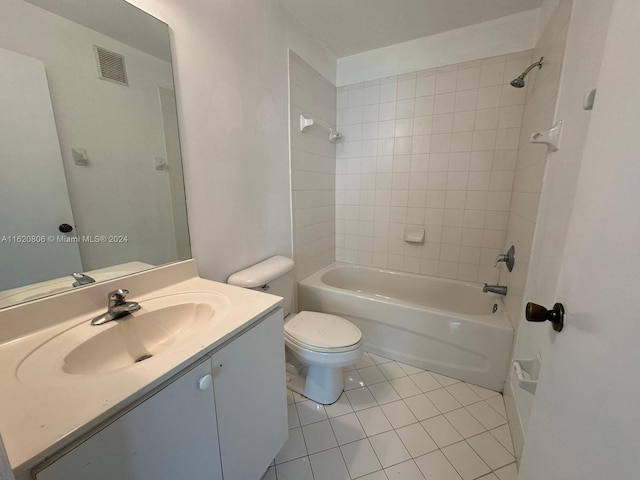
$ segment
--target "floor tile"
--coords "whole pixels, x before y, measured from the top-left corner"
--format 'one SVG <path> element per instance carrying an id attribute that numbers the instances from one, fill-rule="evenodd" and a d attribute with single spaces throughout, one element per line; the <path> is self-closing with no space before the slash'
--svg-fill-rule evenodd
<path id="1" fill-rule="evenodd" d="M 302 457 L 307 455 L 307 452 L 301 427 L 297 427 L 289 430 L 289 436 L 287 441 L 276 457 L 276 464 Z"/>
<path id="2" fill-rule="evenodd" d="M 465 407 L 485 428 L 492 429 L 507 423 L 506 419 L 499 414 L 488 404 L 484 401 Z"/>
<path id="3" fill-rule="evenodd" d="M 435 379 L 443 386 L 445 387 L 460 382 L 460 380 L 432 372 L 430 372 Z"/>
<path id="4" fill-rule="evenodd" d="M 363 387 L 356 389 L 345 392 L 354 411 L 370 408 L 377 405 L 377 403 L 371 393 L 367 387 Z"/>
<path id="5" fill-rule="evenodd" d="M 462 436 L 456 431 L 452 425 L 448 423 L 444 416 L 442 415 L 421 422 L 421 424 L 429 435 L 441 449 L 444 447 L 463 440 Z"/>
<path id="6" fill-rule="evenodd" d="M 278 480 L 314 480 L 314 477 L 311 471 L 310 463 L 308 457 L 303 457 L 298 459 L 277 465 L 276 467 L 277 477 Z"/>
<path id="7" fill-rule="evenodd" d="M 367 436 L 370 436 L 385 432 L 393 429 L 393 428 L 380 407 L 377 406 L 372 408 L 355 412 Z"/>
<path id="8" fill-rule="evenodd" d="M 324 406 L 326 412 L 328 417 L 331 418 L 338 417 L 338 416 L 353 412 L 353 409 L 344 391 L 334 404 Z"/>
<path id="9" fill-rule="evenodd" d="M 381 405 L 381 408 L 394 429 L 396 429 L 418 422 L 417 418 L 413 414 L 407 406 L 404 401 L 400 400 L 398 401 Z"/>
<path id="10" fill-rule="evenodd" d="M 501 396 L 499 392 L 498 392 L 481 387 L 476 385 L 466 383 L 473 390 L 484 400 L 488 399 L 495 396 Z"/>
<path id="11" fill-rule="evenodd" d="M 456 384 L 446 387 L 446 390 L 460 403 L 465 406 L 478 402 L 482 400 L 480 396 L 464 383 L 461 382 Z"/>
<path id="12" fill-rule="evenodd" d="M 431 391 L 426 393 L 427 398 L 433 403 L 440 412 L 444 413 L 463 407 L 444 387 L 440 389 Z"/>
<path id="13" fill-rule="evenodd" d="M 430 372 L 425 371 L 415 374 L 410 377 L 419 388 L 422 392 L 426 392 L 442 388 L 439 382 L 434 378 Z"/>
<path id="14" fill-rule="evenodd" d="M 387 380 L 380 369 L 376 365 L 368 367 L 361 369 L 359 369 L 358 372 L 361 377 L 366 385 L 371 385 L 382 382 Z"/>
<path id="15" fill-rule="evenodd" d="M 364 381 L 359 374 L 357 370 L 351 370 L 353 371 L 343 372 L 344 386 L 345 391 L 360 388 L 364 386 Z"/>
<path id="16" fill-rule="evenodd" d="M 365 439 L 347 444 L 340 447 L 344 459 L 351 478 L 355 478 L 383 469 L 376 456 L 374 451 L 368 439 Z"/>
<path id="17" fill-rule="evenodd" d="M 511 463 L 515 461 L 514 456 L 510 453 L 488 432 L 468 439 L 468 443 L 474 450 L 492 470 L 495 470 Z"/>
<path id="18" fill-rule="evenodd" d="M 436 407 L 424 394 L 420 394 L 413 397 L 406 398 L 403 400 L 418 420 L 424 420 L 435 416 L 440 415 L 440 411 Z"/>
<path id="19" fill-rule="evenodd" d="M 310 400 L 306 400 L 296 404 L 296 406 L 301 425 L 305 425 L 328 419 L 323 405 L 317 403 Z"/>
<path id="20" fill-rule="evenodd" d="M 390 383 L 394 389 L 399 394 L 401 398 L 405 398 L 409 397 L 414 396 L 421 393 L 421 391 L 413 381 L 410 377 L 403 377 L 399 378 L 390 380 Z"/>
<path id="21" fill-rule="evenodd" d="M 369 438 L 371 444 L 380 462 L 384 468 L 409 460 L 411 457 L 409 453 L 395 431 L 388 432 L 373 436 Z"/>
<path id="22" fill-rule="evenodd" d="M 297 410 L 295 404 L 292 404 L 287 406 L 288 414 L 288 427 L 289 429 L 294 428 L 300 426 L 300 422 L 298 416 Z"/>
<path id="23" fill-rule="evenodd" d="M 419 423 L 396 429 L 396 432 L 409 452 L 412 457 L 416 458 L 430 452 L 437 450 L 438 447 L 431 437 L 427 433 L 425 429 Z"/>
<path id="24" fill-rule="evenodd" d="M 358 478 L 357 480 L 388 480 L 387 476 L 383 470 L 378 471 Z"/>
<path id="25" fill-rule="evenodd" d="M 289 438 L 261 480 L 461 480 L 516 480 L 517 472 L 510 432 L 505 413 L 503 397 L 497 392 L 372 354 L 365 354 L 356 366 L 343 369 L 346 390 L 333 405 L 321 405 L 295 392 L 287 391 Z"/>
<path id="26" fill-rule="evenodd" d="M 424 478 L 416 464 L 412 459 L 385 469 L 386 474 L 389 480 L 424 480 Z"/>
<path id="27" fill-rule="evenodd" d="M 415 459 L 415 461 L 424 477 L 430 480 L 461 480 L 460 476 L 449 462 L 442 452 L 438 450 Z"/>
<path id="28" fill-rule="evenodd" d="M 501 444 L 503 446 L 513 455 L 515 455 L 510 431 L 509 426 L 506 424 L 502 426 L 489 431 Z"/>
<path id="29" fill-rule="evenodd" d="M 503 398 L 502 396 L 496 396 L 486 400 L 487 403 L 499 413 L 502 417 L 506 418 L 507 416 Z"/>
<path id="30" fill-rule="evenodd" d="M 442 449 L 442 451 L 461 477 L 465 480 L 473 480 L 481 476 L 491 472 L 491 469 L 485 464 L 481 458 L 467 443 L 463 441 L 449 446 Z"/>
<path id="31" fill-rule="evenodd" d="M 378 365 L 383 374 L 387 379 L 392 379 L 407 376 L 406 372 L 403 370 L 397 362 L 388 362 L 390 363 L 385 363 Z"/>
<path id="32" fill-rule="evenodd" d="M 375 365 L 375 362 L 370 358 L 369 354 L 365 352 L 360 360 L 355 364 L 355 368 L 359 368 L 358 369 L 367 367 Z"/>
<path id="33" fill-rule="evenodd" d="M 394 360 L 390 359 L 371 353 L 368 353 L 369 357 L 373 360 L 375 364 L 378 364 L 385 363 L 393 361 Z"/>
<path id="34" fill-rule="evenodd" d="M 404 371 L 407 375 L 411 375 L 423 372 L 426 370 L 411 365 L 399 362 L 397 362 L 398 364 Z"/>
<path id="35" fill-rule="evenodd" d="M 368 387 L 370 391 L 376 400 L 378 404 L 383 405 L 381 404 L 397 401 L 401 398 L 398 394 L 393 388 L 390 382 L 386 381 Z"/>
<path id="36" fill-rule="evenodd" d="M 475 435 L 477 435 L 486 431 L 483 425 L 478 422 L 466 409 L 462 408 L 446 413 L 444 416 L 465 439 Z"/>
<path id="37" fill-rule="evenodd" d="M 309 455 L 338 446 L 333 430 L 329 421 L 324 421 L 311 424 L 302 427 L 303 434 L 308 452 Z"/>
<path id="38" fill-rule="evenodd" d="M 517 480 L 518 472 L 516 462 L 506 466 L 499 469 L 494 472 L 499 479 L 500 480 Z"/>
<path id="39" fill-rule="evenodd" d="M 297 392 L 292 392 L 293 397 L 294 399 L 294 403 L 302 402 L 305 401 L 310 400 Z"/>
<path id="40" fill-rule="evenodd" d="M 315 480 L 351 480 L 339 448 L 335 448 L 321 452 L 320 452 L 310 456 L 310 461 L 313 474 Z"/>
<path id="41" fill-rule="evenodd" d="M 339 445 L 342 445 L 360 439 L 366 438 L 366 435 L 355 413 L 351 413 L 343 416 L 330 419 L 330 422 Z"/>

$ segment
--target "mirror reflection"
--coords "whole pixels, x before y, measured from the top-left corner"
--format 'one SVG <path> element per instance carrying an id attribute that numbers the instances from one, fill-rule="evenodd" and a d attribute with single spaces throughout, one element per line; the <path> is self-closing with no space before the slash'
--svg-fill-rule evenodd
<path id="1" fill-rule="evenodd" d="M 190 250 L 168 30 L 168 26 L 122 0 L 2 0 L 0 7 L 0 167 L 0 307 L 46 295 L 190 257 Z"/>

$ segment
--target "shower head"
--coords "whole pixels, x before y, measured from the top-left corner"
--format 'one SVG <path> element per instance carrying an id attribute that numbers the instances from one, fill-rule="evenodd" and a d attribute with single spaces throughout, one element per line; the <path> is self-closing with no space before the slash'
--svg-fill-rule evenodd
<path id="1" fill-rule="evenodd" d="M 540 68 L 542 67 L 543 56 L 538 62 L 534 63 L 527 68 L 520 76 L 510 82 L 511 85 L 516 88 L 523 88 L 525 85 L 524 79 L 529 72 L 534 68 L 537 66 Z"/>
<path id="2" fill-rule="evenodd" d="M 523 75 L 520 76 L 510 82 L 511 86 L 515 87 L 516 88 L 522 88 L 525 86 L 524 77 Z"/>

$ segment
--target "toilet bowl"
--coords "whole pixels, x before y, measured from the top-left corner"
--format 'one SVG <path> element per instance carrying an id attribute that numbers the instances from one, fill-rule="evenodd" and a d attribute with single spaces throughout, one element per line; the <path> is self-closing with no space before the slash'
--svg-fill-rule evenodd
<path id="1" fill-rule="evenodd" d="M 318 403 L 327 404 L 334 403 L 340 396 L 344 388 L 342 368 L 354 364 L 361 359 L 363 353 L 362 334 L 354 324 L 339 316 L 316 312 L 304 311 L 291 315 L 294 286 L 293 272 L 294 263 L 291 259 L 281 256 L 274 256 L 248 268 L 235 273 L 228 278 L 227 283 L 247 288 L 266 290 L 273 294 L 283 297 L 283 308 L 285 317 L 284 332 L 284 339 L 287 362 L 286 369 L 288 388 Z"/>
<path id="2" fill-rule="evenodd" d="M 316 312 L 303 311 L 288 318 L 284 326 L 286 350 L 299 361 L 295 363 L 289 361 L 287 367 L 287 387 L 319 403 L 326 404 L 334 403 L 338 399 L 344 388 L 342 368 L 354 364 L 361 359 L 363 353 L 362 336 L 360 330 L 354 325 L 342 317 Z"/>

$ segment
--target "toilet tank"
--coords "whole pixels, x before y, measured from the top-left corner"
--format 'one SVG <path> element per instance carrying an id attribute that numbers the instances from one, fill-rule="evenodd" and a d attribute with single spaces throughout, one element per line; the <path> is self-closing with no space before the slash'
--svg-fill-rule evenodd
<path id="1" fill-rule="evenodd" d="M 230 275 L 227 280 L 228 284 L 245 288 L 249 288 L 265 292 L 283 297 L 283 308 L 285 317 L 291 313 L 293 302 L 295 280 L 294 275 L 294 263 L 292 259 L 278 255 L 269 258 L 252 266 Z"/>

